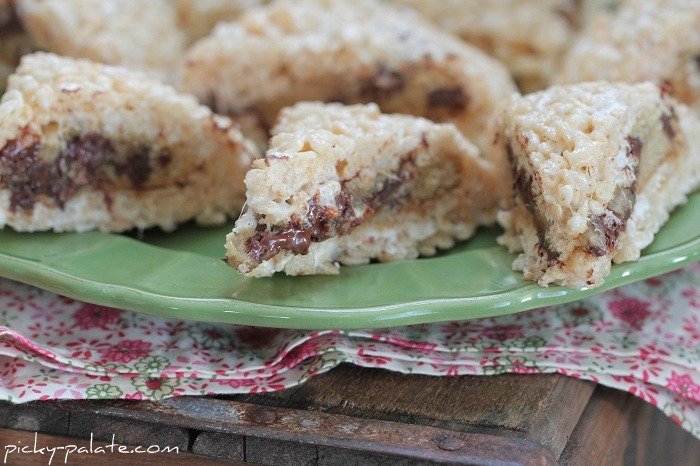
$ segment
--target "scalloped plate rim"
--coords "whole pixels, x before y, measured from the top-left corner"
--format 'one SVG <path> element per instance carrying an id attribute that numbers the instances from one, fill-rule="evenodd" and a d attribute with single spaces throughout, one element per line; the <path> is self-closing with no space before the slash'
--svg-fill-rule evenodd
<path id="1" fill-rule="evenodd" d="M 643 256 L 637 261 L 614 265 L 612 274 L 600 288 L 569 289 L 561 287 L 544 288 L 534 283 L 518 285 L 507 291 L 471 296 L 417 300 L 373 306 L 334 308 L 310 308 L 259 303 L 223 298 L 199 298 L 168 296 L 127 286 L 105 283 L 78 276 L 55 268 L 48 264 L 0 253 L 0 276 L 58 293 L 77 300 L 168 318 L 209 322 L 305 329 L 341 328 L 345 329 L 374 328 L 455 320 L 459 320 L 459 314 L 466 312 L 465 306 L 471 305 L 469 319 L 511 314 L 545 306 L 569 303 L 610 289 L 674 270 L 700 259 L 700 235 L 681 244 Z M 225 309 L 211 310 L 214 305 L 223 305 Z M 341 325 L 329 325 L 328 320 L 334 320 Z M 180 250 L 179 254 L 195 254 Z"/>

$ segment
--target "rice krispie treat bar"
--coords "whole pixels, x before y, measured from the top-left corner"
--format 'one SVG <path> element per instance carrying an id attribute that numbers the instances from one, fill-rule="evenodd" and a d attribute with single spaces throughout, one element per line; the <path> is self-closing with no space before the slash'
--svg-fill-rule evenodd
<path id="1" fill-rule="evenodd" d="M 186 32 L 189 42 L 192 42 L 207 35 L 219 22 L 228 22 L 234 20 L 242 13 L 248 9 L 263 5 L 270 0 L 176 0 L 176 7 L 179 25 Z"/>
<path id="2" fill-rule="evenodd" d="M 585 30 L 564 59 L 561 71 L 555 80 L 560 83 L 571 83 L 596 80 L 633 82 L 653 81 L 664 84 L 675 97 L 700 111 L 700 0 L 626 0 L 617 10 L 597 16 Z"/>
<path id="3" fill-rule="evenodd" d="M 235 22 L 219 25 L 212 35 L 198 42 L 188 51 L 184 64 L 182 88 L 192 93 L 219 113 L 244 116 L 266 128 L 271 127 L 279 110 L 298 101 L 335 101 L 349 104 L 376 102 L 384 112 L 416 115 L 440 122 L 452 122 L 479 147 L 485 144 L 484 128 L 497 103 L 517 91 L 504 66 L 475 48 L 436 29 L 411 11 L 392 9 L 375 0 L 279 0 L 267 6 L 248 11 Z"/>
<path id="4" fill-rule="evenodd" d="M 22 21 L 37 46 L 42 50 L 77 58 L 84 58 L 103 63 L 122 66 L 146 72 L 152 76 L 167 82 L 171 81 L 177 63 L 184 51 L 184 35 L 178 28 L 174 5 L 167 0 L 16 0 Z"/>
<path id="5" fill-rule="evenodd" d="M 651 82 L 633 85 L 593 82 L 576 85 L 558 86 L 514 100 L 507 105 L 499 118 L 494 139 L 497 151 L 509 163 L 513 181 L 513 191 L 507 209 L 499 214 L 499 220 L 506 232 L 498 241 L 520 254 L 513 264 L 514 268 L 523 271 L 526 279 L 536 280 L 543 286 L 554 283 L 571 287 L 600 286 L 610 271 L 611 264 L 639 259 L 642 249 L 652 242 L 654 235 L 667 220 L 672 209 L 686 200 L 686 194 L 698 186 L 700 179 L 700 122 L 689 108 L 671 98 Z"/>
<path id="6" fill-rule="evenodd" d="M 524 92 L 528 92 L 543 88 L 550 82 L 558 67 L 562 55 L 572 39 L 579 25 L 580 1 L 574 0 L 497 0 L 493 1 L 473 0 L 393 0 L 393 5 L 410 7 L 418 11 L 444 30 L 455 34 L 505 63 Z"/>
<path id="7" fill-rule="evenodd" d="M 337 273 L 339 264 L 364 264 L 375 258 L 383 261 L 429 255 L 471 236 L 477 226 L 494 222 L 500 194 L 496 188 L 496 173 L 492 165 L 479 157 L 477 149 L 462 136 L 453 125 L 439 124 L 411 116 L 382 114 L 375 104 L 345 106 L 341 104 L 301 103 L 282 110 L 266 156 L 255 161 L 245 180 L 247 191 L 246 209 L 227 238 L 227 262 L 247 275 L 261 277 L 282 271 L 290 275 Z"/>
<path id="8" fill-rule="evenodd" d="M 179 222 L 195 219 L 202 223 L 222 223 L 228 215 L 238 215 L 244 200 L 243 176 L 254 154 L 254 149 L 227 118 L 216 115 L 189 96 L 178 95 L 173 88 L 151 80 L 139 72 L 41 53 L 24 56 L 16 72 L 8 79 L 8 89 L 0 101 L 0 226 L 8 225 L 19 231 L 53 230 L 60 231 L 81 231 L 93 229 L 116 231 L 157 226 L 169 231 Z"/>

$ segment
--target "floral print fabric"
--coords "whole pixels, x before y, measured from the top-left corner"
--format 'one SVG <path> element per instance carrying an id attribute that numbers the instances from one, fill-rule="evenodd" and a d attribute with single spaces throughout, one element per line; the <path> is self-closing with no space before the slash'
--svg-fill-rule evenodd
<path id="1" fill-rule="evenodd" d="M 268 392 L 294 386 L 343 362 L 404 372 L 450 376 L 468 375 L 560 373 L 631 392 L 654 405 L 695 436 L 700 437 L 700 263 L 681 270 L 627 286 L 582 301 L 502 317 L 363 331 L 307 331 L 271 329 L 164 319 L 82 303 L 12 281 L 0 280 L 0 398 L 18 403 L 38 399 L 143 399 L 158 400 L 173 396 Z"/>

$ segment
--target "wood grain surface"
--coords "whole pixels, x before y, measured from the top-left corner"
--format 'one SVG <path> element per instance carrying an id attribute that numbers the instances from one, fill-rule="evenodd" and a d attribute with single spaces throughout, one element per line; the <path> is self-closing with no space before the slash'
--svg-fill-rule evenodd
<path id="1" fill-rule="evenodd" d="M 244 460 L 269 465 L 306 464 L 320 465 L 373 464 L 567 464 L 643 465 L 672 464 L 698 466 L 700 455 L 700 442 L 676 426 L 658 410 L 629 394 L 558 375 L 504 375 L 489 377 L 439 377 L 399 374 L 382 370 L 342 366 L 301 386 L 275 393 L 218 397 L 185 397 L 157 402 L 114 401 L 71 401 L 34 403 L 16 406 L 0 403 L 0 427 L 20 429 L 45 428 L 56 434 L 85 439 L 92 432 L 95 438 L 106 439 L 115 432 L 120 443 L 148 445 L 179 445 L 196 459 L 209 456 L 232 462 Z"/>
<path id="2" fill-rule="evenodd" d="M 456 377 L 450 378 L 419 375 L 407 375 L 375 369 L 363 369 L 352 366 L 342 366 L 321 378 L 313 379 L 296 389 L 261 396 L 257 395 L 238 398 L 245 402 L 302 409 L 319 409 L 330 413 L 437 427 L 461 432 L 482 433 L 528 440 L 545 446 L 554 457 L 558 458 L 585 408 L 596 384 L 556 375 L 530 377 L 519 375 L 502 375 L 495 377 Z"/>

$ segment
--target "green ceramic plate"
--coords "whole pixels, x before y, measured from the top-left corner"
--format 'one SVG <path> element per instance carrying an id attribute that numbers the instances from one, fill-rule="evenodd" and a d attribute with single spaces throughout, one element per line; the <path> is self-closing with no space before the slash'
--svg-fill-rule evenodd
<path id="1" fill-rule="evenodd" d="M 343 268 L 338 276 L 276 277 L 264 279 L 246 279 L 222 262 L 224 236 L 228 228 L 206 229 L 188 225 L 171 234 L 148 230 L 140 240 L 126 236 L 100 233 L 64 234 L 41 233 L 23 234 L 8 230 L 0 231 L 0 275 L 84 301 L 173 318 L 252 325 L 310 329 L 382 327 L 509 314 L 533 308 L 573 301 L 608 289 L 675 269 L 700 258 L 700 193 L 694 193 L 688 204 L 677 210 L 639 261 L 615 266 L 604 286 L 590 290 L 575 290 L 558 287 L 542 288 L 521 278 L 511 267 L 513 257 L 496 244 L 497 229 L 482 230 L 473 239 L 437 257 Z"/>

